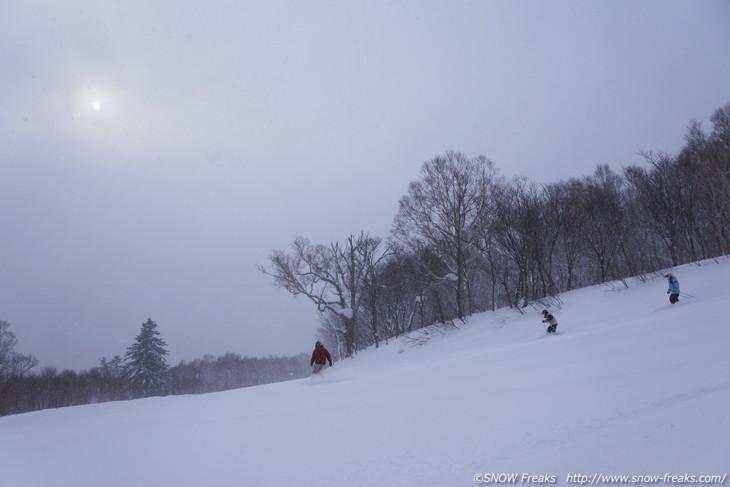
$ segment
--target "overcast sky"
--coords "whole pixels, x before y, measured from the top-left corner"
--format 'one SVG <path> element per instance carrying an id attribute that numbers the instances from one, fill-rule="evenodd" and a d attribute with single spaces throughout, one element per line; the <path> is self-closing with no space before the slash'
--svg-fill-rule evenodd
<path id="1" fill-rule="evenodd" d="M 35 354 L 44 365 L 80 370 L 96 366 L 100 358 L 123 355 L 148 317 L 155 320 L 170 349 L 170 364 L 228 351 L 251 356 L 310 353 L 318 320 L 313 305 L 274 287 L 271 279 L 256 270 L 274 248 L 285 248 L 297 234 L 323 244 L 363 230 L 385 238 L 400 200 L 423 162 L 450 149 L 489 157 L 506 176 L 522 175 L 541 183 L 591 174 L 598 163 L 617 168 L 640 161 L 640 149 L 677 153 L 690 120 L 706 121 L 713 111 L 730 101 L 730 1 L 459 1 L 66 1 L 0 1 L 0 319 L 8 322 L 20 341 L 17 351 Z"/>

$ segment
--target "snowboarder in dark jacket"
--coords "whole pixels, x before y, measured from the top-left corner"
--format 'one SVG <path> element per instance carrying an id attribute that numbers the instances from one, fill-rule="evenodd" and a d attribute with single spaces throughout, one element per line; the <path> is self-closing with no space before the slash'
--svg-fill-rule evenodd
<path id="1" fill-rule="evenodd" d="M 675 304 L 679 300 L 680 288 L 678 280 L 672 273 L 669 273 L 664 276 L 668 279 L 669 288 L 666 293 L 670 295 L 669 299 L 670 303 Z"/>
<path id="2" fill-rule="evenodd" d="M 332 361 L 331 356 L 327 349 L 320 343 L 322 342 L 317 341 L 310 361 L 310 365 L 313 369 L 312 374 L 319 373 L 323 369 L 327 362 L 329 362 L 329 366 L 332 367 Z"/>
<path id="3" fill-rule="evenodd" d="M 558 324 L 554 316 L 546 310 L 542 310 L 541 314 L 542 314 L 543 318 L 542 323 L 551 323 L 547 328 L 547 333 L 553 334 L 557 333 L 556 331 Z"/>

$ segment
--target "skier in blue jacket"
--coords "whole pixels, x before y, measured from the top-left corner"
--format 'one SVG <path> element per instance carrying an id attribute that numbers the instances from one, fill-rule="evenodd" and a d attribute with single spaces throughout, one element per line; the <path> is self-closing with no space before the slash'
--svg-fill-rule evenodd
<path id="1" fill-rule="evenodd" d="M 664 276 L 668 279 L 669 288 L 666 293 L 670 295 L 669 299 L 670 303 L 675 304 L 679 300 L 680 288 L 679 283 L 676 277 L 671 273 L 669 273 Z"/>

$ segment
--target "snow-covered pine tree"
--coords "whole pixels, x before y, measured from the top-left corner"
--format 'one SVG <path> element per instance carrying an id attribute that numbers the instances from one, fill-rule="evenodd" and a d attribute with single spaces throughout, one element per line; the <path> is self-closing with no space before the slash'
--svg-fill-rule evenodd
<path id="1" fill-rule="evenodd" d="M 128 348 L 125 357 L 125 369 L 129 381 L 130 391 L 134 397 L 144 397 L 158 395 L 167 392 L 167 388 L 169 376 L 168 372 L 169 368 L 165 358 L 168 353 L 165 341 L 160 338 L 156 323 L 149 318 L 143 325 L 135 343 Z"/>

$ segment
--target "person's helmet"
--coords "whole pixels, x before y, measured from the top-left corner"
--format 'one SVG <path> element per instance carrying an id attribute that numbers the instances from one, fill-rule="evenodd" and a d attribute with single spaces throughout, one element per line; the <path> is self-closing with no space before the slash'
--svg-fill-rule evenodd
<path id="1" fill-rule="evenodd" d="M 542 314 L 544 315 L 548 313 L 549 312 L 545 309 L 543 309 L 541 313 Z"/>
<path id="2" fill-rule="evenodd" d="M 317 346 L 321 346 L 321 342 L 319 341 L 317 341 L 315 345 L 317 348 Z"/>

